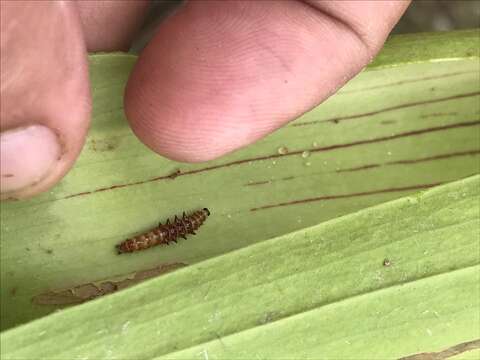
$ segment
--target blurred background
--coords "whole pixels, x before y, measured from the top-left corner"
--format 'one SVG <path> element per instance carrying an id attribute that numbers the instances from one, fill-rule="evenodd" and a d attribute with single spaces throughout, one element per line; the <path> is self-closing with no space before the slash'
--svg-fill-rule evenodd
<path id="1" fill-rule="evenodd" d="M 392 34 L 439 31 L 448 31 L 458 29 L 462 29 L 480 27 L 480 0 L 414 0 L 400 21 L 394 29 Z M 180 6 L 183 0 L 153 0 L 151 7 L 151 11 L 138 38 L 132 47 L 131 51 L 136 52 L 140 51 L 150 39 L 159 23 L 167 16 Z M 249 0 L 252 1 L 263 1 L 261 0 Z M 199 0 L 189 0 L 192 1 L 201 1 Z"/>
<path id="2" fill-rule="evenodd" d="M 480 1 L 476 0 L 415 0 L 411 5 L 395 28 L 393 33 L 406 33 L 436 31 L 447 31 L 456 29 L 460 29 L 480 27 Z"/>

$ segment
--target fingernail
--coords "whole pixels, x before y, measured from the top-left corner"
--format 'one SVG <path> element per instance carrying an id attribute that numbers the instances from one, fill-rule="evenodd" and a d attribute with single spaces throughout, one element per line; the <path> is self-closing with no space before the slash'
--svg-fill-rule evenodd
<path id="1" fill-rule="evenodd" d="M 55 166 L 60 158 L 61 148 L 56 135 L 53 131 L 46 127 L 41 125 L 33 125 L 31 126 L 9 130 L 0 133 L 0 191 L 2 194 L 14 192 L 30 186 L 42 180 Z"/>

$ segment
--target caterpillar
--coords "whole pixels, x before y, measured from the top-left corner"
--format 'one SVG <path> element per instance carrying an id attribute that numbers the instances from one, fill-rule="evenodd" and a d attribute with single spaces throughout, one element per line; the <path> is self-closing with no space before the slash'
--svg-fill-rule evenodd
<path id="1" fill-rule="evenodd" d="M 199 228 L 210 214 L 210 212 L 206 207 L 187 216 L 184 211 L 182 217 L 175 216 L 174 220 L 171 223 L 169 218 L 163 226 L 161 223 L 155 228 L 145 233 L 128 239 L 117 245 L 116 246 L 118 254 L 134 252 L 147 249 L 157 245 L 165 244 L 167 245 L 171 242 L 176 242 L 179 237 L 186 239 L 186 234 L 191 234 L 195 235 L 195 231 Z"/>

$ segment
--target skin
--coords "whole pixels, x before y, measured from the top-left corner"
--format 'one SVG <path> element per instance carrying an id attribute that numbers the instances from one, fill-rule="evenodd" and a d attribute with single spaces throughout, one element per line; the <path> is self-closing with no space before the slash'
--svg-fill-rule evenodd
<path id="1" fill-rule="evenodd" d="M 154 37 L 141 54 L 130 76 L 125 93 L 125 111 L 131 127 L 139 139 L 154 151 L 166 157 L 183 162 L 200 162 L 214 159 L 255 142 L 322 102 L 365 67 L 380 50 L 388 34 L 409 5 L 409 1 L 327 1 L 307 0 L 299 1 L 189 1 L 162 23 Z M 0 188 L 2 199 L 19 199 L 31 197 L 51 188 L 71 169 L 83 146 L 90 121 L 91 105 L 86 52 L 126 50 L 143 22 L 149 6 L 148 1 L 1 1 L 1 28 Z"/>

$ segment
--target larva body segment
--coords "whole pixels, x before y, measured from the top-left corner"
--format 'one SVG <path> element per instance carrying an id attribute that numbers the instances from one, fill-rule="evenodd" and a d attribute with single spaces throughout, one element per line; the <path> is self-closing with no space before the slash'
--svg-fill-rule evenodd
<path id="1" fill-rule="evenodd" d="M 168 244 L 171 242 L 176 242 L 179 237 L 186 239 L 187 234 L 195 234 L 195 230 L 199 228 L 210 214 L 209 209 L 206 208 L 198 210 L 187 216 L 184 211 L 182 218 L 176 216 L 172 222 L 168 219 L 166 223 L 162 225 L 161 223 L 155 228 L 145 233 L 126 240 L 116 246 L 118 254 L 134 252 L 147 249 L 157 245 Z"/>

